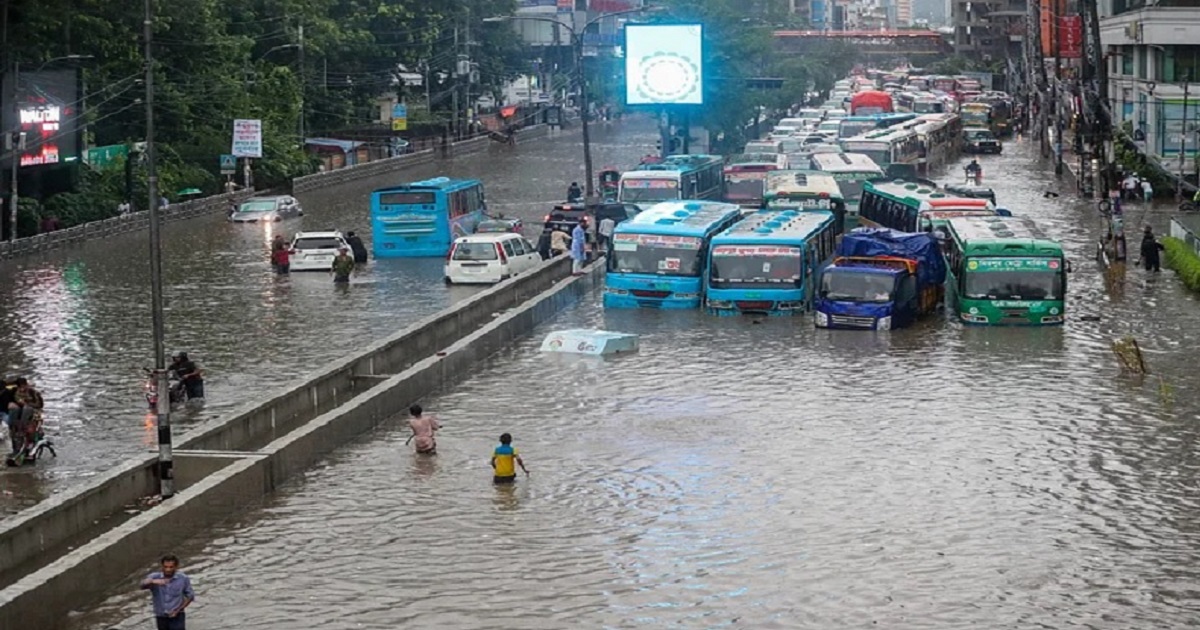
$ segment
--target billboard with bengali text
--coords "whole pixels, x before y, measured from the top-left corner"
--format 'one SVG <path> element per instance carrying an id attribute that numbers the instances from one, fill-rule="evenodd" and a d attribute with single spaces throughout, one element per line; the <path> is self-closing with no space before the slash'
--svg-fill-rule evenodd
<path id="1" fill-rule="evenodd" d="M 1058 58 L 1081 58 L 1083 49 L 1083 26 L 1082 17 L 1078 15 L 1062 16 L 1058 20 Z"/>
<path id="2" fill-rule="evenodd" d="M 630 24 L 625 27 L 626 104 L 632 105 L 703 104 L 703 26 L 696 24 L 674 25 L 640 25 Z"/>

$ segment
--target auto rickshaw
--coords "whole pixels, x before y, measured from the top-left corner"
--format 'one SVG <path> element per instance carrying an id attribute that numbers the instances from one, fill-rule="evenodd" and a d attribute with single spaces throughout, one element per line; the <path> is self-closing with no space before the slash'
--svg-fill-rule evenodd
<path id="1" fill-rule="evenodd" d="M 619 189 L 620 171 L 613 167 L 609 166 L 602 169 L 598 175 L 599 189 L 601 197 L 604 201 L 616 201 Z"/>

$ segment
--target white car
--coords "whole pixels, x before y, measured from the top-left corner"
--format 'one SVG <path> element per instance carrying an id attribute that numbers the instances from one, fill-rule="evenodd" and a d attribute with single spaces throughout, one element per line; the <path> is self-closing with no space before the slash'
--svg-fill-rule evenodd
<path id="1" fill-rule="evenodd" d="M 444 269 L 445 281 L 449 284 L 474 284 L 497 283 L 516 275 L 531 271 L 541 264 L 542 258 L 536 247 L 520 235 L 513 233 L 488 233 L 470 235 L 458 238 L 453 243 Z"/>
<path id="2" fill-rule="evenodd" d="M 290 271 L 328 271 L 332 269 L 333 261 L 342 247 L 350 250 L 341 232 L 333 231 L 321 232 L 297 232 L 294 236 L 291 244 Z"/>
<path id="3" fill-rule="evenodd" d="M 839 133 L 840 120 L 830 120 L 821 123 L 817 129 L 817 133 L 824 136 L 829 140 L 837 140 Z"/>

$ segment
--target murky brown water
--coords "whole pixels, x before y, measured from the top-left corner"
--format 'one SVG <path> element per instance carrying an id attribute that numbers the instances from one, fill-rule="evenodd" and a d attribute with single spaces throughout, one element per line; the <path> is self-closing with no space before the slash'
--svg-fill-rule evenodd
<path id="1" fill-rule="evenodd" d="M 206 372 L 206 408 L 175 412 L 176 437 L 192 426 L 294 383 L 324 363 L 389 335 L 479 289 L 442 286 L 442 259 L 372 261 L 345 291 L 333 286 L 326 273 L 296 273 L 280 280 L 268 265 L 268 247 L 275 233 L 327 229 L 356 230 L 366 239 L 369 234 L 369 192 L 378 187 L 439 175 L 483 178 L 493 211 L 521 217 L 535 234 L 547 208 L 564 198 L 570 180 L 583 180 L 578 128 L 552 139 L 532 141 L 513 148 L 494 145 L 489 152 L 301 196 L 307 216 L 277 225 L 233 225 L 214 215 L 164 228 L 167 350 L 187 350 Z M 152 365 L 147 235 L 124 235 L 43 258 L 0 263 L 9 281 L 0 285 L 0 352 L 5 372 L 28 374 L 46 397 L 46 427 L 57 445 L 59 458 L 39 463 L 37 470 L 0 471 L 0 517 L 11 514 L 102 471 L 133 454 L 157 450 L 154 421 L 143 398 L 141 365 Z M 596 126 L 593 146 L 597 169 L 610 162 L 625 165 L 654 148 L 655 127 L 644 122 L 625 126 Z"/>
<path id="2" fill-rule="evenodd" d="M 422 401 L 446 423 L 436 458 L 416 458 L 406 446 L 401 419 L 344 448 L 259 507 L 178 548 L 201 599 L 189 612 L 192 628 L 349 629 L 522 627 L 527 628 L 1176 628 L 1194 625 L 1200 611 L 1200 536 L 1197 486 L 1196 303 L 1171 276 L 1130 273 L 1122 299 L 1109 298 L 1091 259 L 1094 213 L 1066 197 L 1044 200 L 1041 192 L 1058 187 L 1024 147 L 1011 144 L 1006 155 L 984 161 L 1005 206 L 1037 218 L 1067 243 L 1077 265 L 1070 294 L 1071 321 L 1061 329 L 985 329 L 941 321 L 883 334 L 815 330 L 809 319 L 713 318 L 690 312 L 604 311 L 594 295 L 477 369 L 463 384 Z M 641 353 L 611 360 L 542 355 L 537 346 L 547 331 L 592 326 L 641 334 Z M 105 604 L 73 618 L 76 630 L 144 627 L 149 605 L 131 577 Z M 500 432 L 511 431 L 533 474 L 513 488 L 493 488 L 486 460 Z M 1141 381 L 1119 375 L 1108 342 L 1127 332 L 1140 338 L 1156 375 Z M 1131 231 L 1145 218 L 1161 228 L 1166 215 L 1129 214 Z"/>

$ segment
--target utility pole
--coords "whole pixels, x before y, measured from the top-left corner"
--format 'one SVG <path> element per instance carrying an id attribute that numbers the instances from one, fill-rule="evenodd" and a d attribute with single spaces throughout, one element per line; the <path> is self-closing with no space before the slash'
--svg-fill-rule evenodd
<path id="1" fill-rule="evenodd" d="M 454 48 L 456 55 L 453 70 L 452 103 L 451 130 L 452 136 L 454 140 L 458 140 L 459 122 L 459 92 L 461 76 L 460 75 L 460 66 L 461 56 L 459 44 L 459 29 L 455 25 L 454 32 Z"/>
<path id="2" fill-rule="evenodd" d="M 585 199 L 588 204 L 593 203 L 595 195 L 593 164 L 590 148 L 590 134 L 589 127 L 590 109 L 587 94 L 587 83 L 583 65 L 584 61 L 583 48 L 584 44 L 583 33 L 572 33 L 575 56 L 575 67 L 580 104 L 582 140 L 586 149 L 584 153 L 586 185 Z"/>
<path id="3" fill-rule="evenodd" d="M 1190 81 L 1189 75 L 1185 72 L 1183 75 L 1184 89 L 1183 111 L 1182 114 L 1180 139 L 1179 156 L 1179 167 L 1178 178 L 1176 184 L 1176 202 L 1180 203 L 1183 197 L 1182 186 L 1183 186 L 1186 148 L 1186 141 L 1188 134 L 1188 104 Z"/>
<path id="4" fill-rule="evenodd" d="M 305 57 L 304 24 L 298 24 L 298 57 L 300 88 L 300 101 L 298 127 L 300 147 L 303 149 L 306 141 L 305 107 L 306 75 Z"/>
<path id="5" fill-rule="evenodd" d="M 153 0 L 145 0 L 144 36 L 145 40 L 146 136 L 146 158 L 148 173 L 149 220 L 153 345 L 157 399 L 156 411 L 158 434 L 160 495 L 165 499 L 172 497 L 174 492 L 173 460 L 170 421 L 170 396 L 165 357 L 160 221 L 161 207 L 158 198 L 158 182 L 154 133 L 154 84 L 152 42 Z"/>

